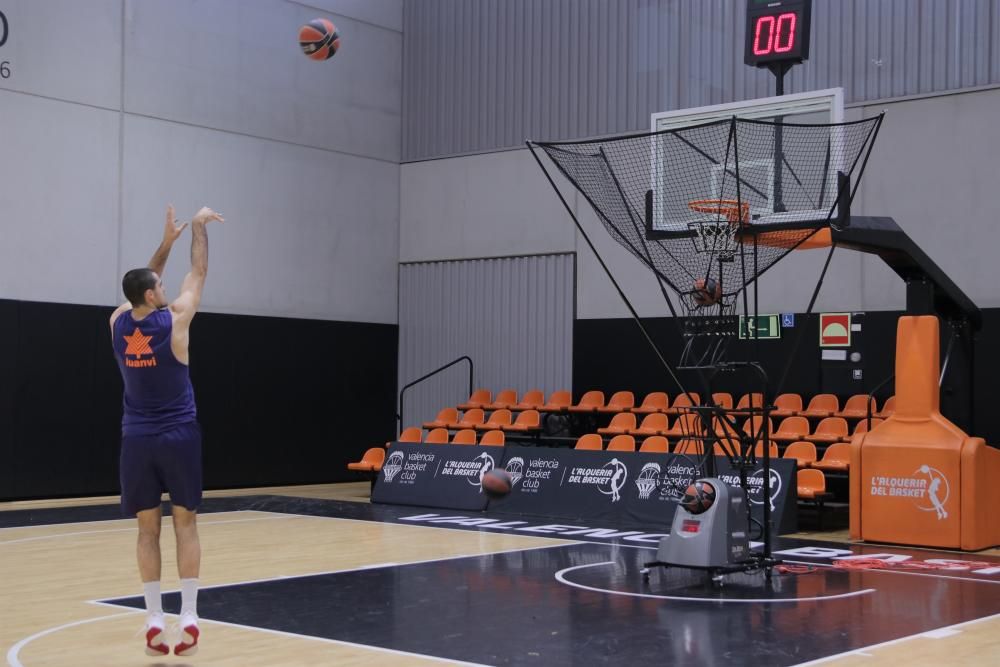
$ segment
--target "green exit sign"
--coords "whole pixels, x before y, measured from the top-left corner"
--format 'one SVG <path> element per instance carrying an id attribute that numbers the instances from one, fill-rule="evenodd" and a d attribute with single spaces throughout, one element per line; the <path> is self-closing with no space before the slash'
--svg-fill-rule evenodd
<path id="1" fill-rule="evenodd" d="M 780 319 L 778 314 L 765 314 L 752 317 L 740 316 L 739 331 L 739 339 L 779 339 L 781 335 Z M 756 336 L 753 334 L 756 330 Z"/>

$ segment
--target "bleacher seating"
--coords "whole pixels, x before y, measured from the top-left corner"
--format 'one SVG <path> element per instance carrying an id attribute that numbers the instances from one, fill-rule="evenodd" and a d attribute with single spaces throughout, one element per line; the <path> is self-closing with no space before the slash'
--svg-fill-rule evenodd
<path id="1" fill-rule="evenodd" d="M 631 410 L 634 405 L 634 394 L 630 391 L 618 391 L 613 394 L 606 405 L 598 408 L 598 412 L 614 414 Z"/>
<path id="2" fill-rule="evenodd" d="M 513 389 L 503 389 L 497 393 L 496 397 L 487 405 L 483 409 L 494 410 L 505 409 L 509 410 L 516 406 L 518 402 L 517 392 Z"/>
<path id="3" fill-rule="evenodd" d="M 580 436 L 575 445 L 574 449 L 585 450 L 603 450 L 603 442 L 600 435 L 591 433 Z"/>
<path id="4" fill-rule="evenodd" d="M 636 428 L 636 416 L 631 413 L 624 412 L 614 415 L 610 423 L 607 427 L 598 428 L 597 433 L 604 435 L 614 435 L 630 433 Z"/>
<path id="5" fill-rule="evenodd" d="M 659 412 L 666 412 L 669 407 L 669 402 L 668 395 L 664 392 L 651 392 L 645 396 L 640 406 L 634 407 L 630 411 L 639 414 L 649 414 Z"/>
<path id="6" fill-rule="evenodd" d="M 608 444 L 607 451 L 615 451 L 634 452 L 636 449 L 635 440 L 632 435 L 624 434 L 614 436 Z"/>
<path id="7" fill-rule="evenodd" d="M 492 393 L 486 389 L 477 389 L 472 393 L 467 401 L 457 406 L 458 409 L 463 410 L 469 410 L 475 408 L 483 409 L 490 405 L 492 401 Z"/>

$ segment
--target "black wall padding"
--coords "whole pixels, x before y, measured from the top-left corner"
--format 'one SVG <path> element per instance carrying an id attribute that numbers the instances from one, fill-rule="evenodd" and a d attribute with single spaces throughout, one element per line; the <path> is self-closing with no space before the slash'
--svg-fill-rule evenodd
<path id="1" fill-rule="evenodd" d="M 288 484 L 318 483 L 358 479 L 345 465 L 360 458 L 364 450 L 394 437 L 398 328 L 394 325 L 338 322 L 200 313 L 192 323 L 191 371 L 204 437 L 205 486 L 209 489 Z M 111 350 L 108 320 L 112 308 L 0 300 L 0 499 L 117 494 L 122 386 Z"/>

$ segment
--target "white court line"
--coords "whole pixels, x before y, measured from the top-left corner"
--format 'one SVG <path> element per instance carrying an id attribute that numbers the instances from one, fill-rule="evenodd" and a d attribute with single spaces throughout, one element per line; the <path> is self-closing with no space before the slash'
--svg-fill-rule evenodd
<path id="1" fill-rule="evenodd" d="M 441 661 L 451 664 L 481 667 L 480 663 L 471 663 L 432 655 L 422 654 L 350 642 L 263 628 L 207 619 L 198 619 L 203 623 L 220 625 L 254 631 L 260 631 L 281 636 L 318 641 L 339 645 L 378 651 L 396 655 L 411 657 L 418 657 Z M 133 611 L 120 613 L 72 622 L 46 629 L 23 639 L 10 648 L 7 654 L 7 662 L 10 667 L 25 667 L 19 658 L 20 650 L 35 639 L 75 626 L 126 616 L 144 614 L 146 610 L 135 610 Z M 165 616 L 174 616 L 172 613 Z"/>
<path id="2" fill-rule="evenodd" d="M 32 641 L 41 637 L 72 627 L 99 621 L 120 617 L 145 613 L 144 610 L 135 610 L 135 611 L 119 613 L 105 616 L 82 620 L 68 623 L 43 630 L 21 640 L 12 646 L 6 656 L 9 667 L 24 667 L 18 656 L 21 649 Z"/>
<path id="3" fill-rule="evenodd" d="M 489 523 L 478 526 L 476 530 L 418 522 L 407 523 L 389 522 L 372 519 L 360 519 L 313 515 L 287 514 L 293 516 L 384 525 L 403 526 L 410 526 L 468 533 L 484 533 L 558 540 L 566 542 L 563 546 L 594 544 L 610 547 L 624 547 L 636 549 L 657 550 L 657 546 L 627 544 L 623 542 L 584 540 L 568 537 L 559 537 L 558 533 L 540 534 L 520 534 L 511 529 L 507 529 L 488 531 Z M 929 572 L 908 571 L 897 569 L 867 569 L 854 571 L 875 572 L 900 574 L 993 584 L 1000 584 L 1000 580 L 996 580 L 936 574 Z M 781 559 L 783 563 L 798 564 L 820 567 L 833 568 L 833 563 L 820 563 L 813 561 Z"/>
<path id="4" fill-rule="evenodd" d="M 74 536 L 98 534 L 104 534 L 118 532 L 136 532 L 137 528 L 134 525 L 126 528 L 120 528 L 72 532 L 68 533 L 60 533 L 48 535 L 19 538 L 8 540 L 0 540 L 0 546 L 33 541 L 52 539 Z M 225 524 L 270 520 L 293 518 L 286 515 L 284 516 L 272 516 L 216 521 L 199 521 L 198 526 L 211 526 Z M 54 524 L 57 525 L 66 525 L 64 524 Z"/>
<path id="5" fill-rule="evenodd" d="M 445 561 L 463 558 L 478 557 L 562 547 L 567 545 L 551 544 L 484 553 L 462 554 L 452 556 L 401 563 L 388 563 L 367 565 L 339 570 L 275 577 L 205 586 L 201 586 L 200 590 L 281 580 L 374 569 Z M 414 653 L 379 647 L 294 633 L 207 619 L 200 619 L 206 622 L 285 636 L 321 641 L 341 645 L 380 651 L 396 655 L 419 657 L 444 661 L 450 664 L 479 666 L 479 664 L 454 660 L 437 656 Z M 20 641 L 12 647 L 7 656 L 10 667 L 24 667 L 18 659 L 19 650 L 30 642 L 40 637 L 67 628 L 100 620 L 141 613 L 145 613 L 142 609 L 69 623 L 42 631 Z M 91 604 L 121 609 L 121 605 L 101 601 L 91 600 Z M 214 523 L 230 523 L 255 519 L 245 519 Z M 282 515 L 289 517 L 303 516 L 309 518 L 308 515 Z"/>
<path id="6" fill-rule="evenodd" d="M 21 526 L 10 526 L 0 528 L 0 532 L 18 530 L 49 527 L 56 527 L 74 524 L 99 524 L 126 521 L 135 522 L 135 517 L 125 517 L 109 519 L 99 519 L 84 521 L 65 522 L 49 524 L 29 524 Z M 217 515 L 250 512 L 280 516 L 289 516 L 285 513 L 262 510 L 242 509 L 244 510 L 232 510 L 213 512 L 198 513 L 199 520 Z M 166 514 L 162 516 L 164 521 L 171 518 L 170 514 Z"/>
<path id="7" fill-rule="evenodd" d="M 807 561 L 791 560 L 784 560 L 781 562 L 836 569 L 843 572 L 853 572 L 876 573 L 895 574 L 936 578 L 967 582 L 994 584 L 1000 584 L 1000 580 L 996 580 L 967 577 L 961 577 L 950 575 L 936 574 L 929 572 L 918 571 L 890 568 L 885 569 L 871 568 L 862 568 L 848 569 L 836 568 L 835 564 L 829 563 L 820 563 Z"/>
<path id="8" fill-rule="evenodd" d="M 262 632 L 279 636 L 316 641 L 342 646 L 371 650 L 401 656 L 423 658 L 450 664 L 474 667 L 490 667 L 481 663 L 476 663 L 447 658 L 435 655 L 411 652 L 372 645 L 333 639 L 278 630 L 223 621 L 199 618 L 199 622 L 206 624 L 213 624 L 257 632 Z M 173 614 L 164 614 L 169 617 L 177 616 Z M 19 665 L 15 667 L 23 667 Z"/>
<path id="9" fill-rule="evenodd" d="M 513 548 L 500 551 L 493 551 L 482 553 L 459 554 L 450 556 L 403 562 L 391 562 L 376 564 L 368 564 L 355 567 L 335 570 L 329 570 L 290 575 L 279 575 L 264 578 L 230 582 L 211 585 L 200 585 L 198 590 L 203 590 L 284 580 L 362 571 L 367 570 L 423 564 L 468 558 L 476 558 L 545 549 L 561 548 L 569 545 L 534 545 L 536 546 Z M 88 603 L 119 608 L 123 606 L 99 600 L 89 600 Z M 164 593 L 179 592 L 179 589 L 161 591 Z M 141 597 L 138 595 L 118 596 L 121 597 Z"/>
<path id="10" fill-rule="evenodd" d="M 758 604 L 769 603 L 793 603 L 809 601 L 822 601 L 845 598 L 874 593 L 877 589 L 863 589 L 848 593 L 826 596 L 767 599 L 769 598 L 749 599 L 732 598 L 728 599 L 717 599 L 637 593 L 598 588 L 576 583 L 566 579 L 565 574 L 574 570 L 605 565 L 616 564 L 616 560 L 570 567 L 559 571 L 555 574 L 555 578 L 562 583 L 569 586 L 594 592 L 616 595 L 677 601 L 716 603 L 720 604 L 731 603 L 754 603 Z"/>
<path id="11" fill-rule="evenodd" d="M 926 632 L 919 633 L 880 643 L 870 645 L 857 649 L 836 654 L 815 660 L 795 665 L 794 667 L 805 667 L 823 664 L 840 658 L 854 655 L 871 656 L 869 651 L 909 641 L 916 638 L 925 637 L 938 639 L 942 637 L 933 635 L 945 630 L 954 630 L 961 627 L 995 619 L 1000 619 L 1000 613 L 994 615 L 978 618 Z M 951 634 L 957 634 L 962 631 L 958 630 Z"/>

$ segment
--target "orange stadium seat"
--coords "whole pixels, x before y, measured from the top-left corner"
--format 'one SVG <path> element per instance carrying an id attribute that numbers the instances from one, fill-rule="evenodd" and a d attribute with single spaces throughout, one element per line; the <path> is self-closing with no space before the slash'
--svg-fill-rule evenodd
<path id="1" fill-rule="evenodd" d="M 600 408 L 604 406 L 605 397 L 603 392 L 598 390 L 592 390 L 584 393 L 579 403 L 569 406 L 568 411 L 574 413 L 596 413 Z"/>
<path id="2" fill-rule="evenodd" d="M 457 431 L 451 440 L 451 444 L 466 445 L 476 445 L 476 432 L 472 429 L 463 429 Z"/>
<path id="3" fill-rule="evenodd" d="M 680 414 L 670 428 L 662 434 L 664 435 L 676 438 L 686 438 L 695 435 L 699 435 L 702 429 L 699 415 L 692 413 Z"/>
<path id="4" fill-rule="evenodd" d="M 640 406 L 634 407 L 630 411 L 639 414 L 648 414 L 658 412 L 665 412 L 669 406 L 669 402 L 668 395 L 664 392 L 651 392 L 645 396 Z"/>
<path id="5" fill-rule="evenodd" d="M 634 394 L 630 391 L 620 391 L 613 394 L 607 404 L 599 408 L 598 411 L 604 413 L 617 413 L 630 411 L 634 406 Z"/>
<path id="6" fill-rule="evenodd" d="M 832 443 L 847 440 L 849 431 L 847 423 L 845 419 L 841 417 L 828 417 L 821 420 L 812 434 L 804 438 L 817 443 Z"/>
<path id="7" fill-rule="evenodd" d="M 746 420 L 743 425 L 743 432 L 752 437 L 762 438 L 763 434 L 761 428 L 763 424 L 763 415 L 753 415 Z M 767 427 L 768 434 L 774 432 L 773 420 L 768 416 Z"/>
<path id="8" fill-rule="evenodd" d="M 823 454 L 822 458 L 814 462 L 811 467 L 821 470 L 839 472 L 847 472 L 850 467 L 850 443 L 838 442 L 828 446 Z"/>
<path id="9" fill-rule="evenodd" d="M 540 390 L 535 389 L 527 391 L 523 394 L 518 402 L 512 409 L 515 410 L 538 410 L 545 404 L 544 393 Z"/>
<path id="10" fill-rule="evenodd" d="M 774 402 L 775 408 L 770 415 L 774 417 L 785 417 L 797 415 L 803 411 L 803 406 L 802 397 L 796 393 L 785 393 L 776 397 Z"/>
<path id="11" fill-rule="evenodd" d="M 439 411 L 434 420 L 423 423 L 423 428 L 427 429 L 442 428 L 450 428 L 455 426 L 458 422 L 458 410 L 453 407 L 446 407 Z"/>
<path id="12" fill-rule="evenodd" d="M 502 389 L 496 396 L 489 405 L 483 407 L 486 409 L 493 410 L 504 409 L 511 409 L 518 403 L 517 392 L 513 389 Z"/>
<path id="13" fill-rule="evenodd" d="M 839 411 L 839 399 L 833 394 L 817 394 L 810 400 L 806 409 L 799 414 L 806 417 L 822 418 L 831 416 Z"/>
<path id="14" fill-rule="evenodd" d="M 495 410 L 483 423 L 477 424 L 474 427 L 475 430 L 496 430 L 512 425 L 512 412 L 508 409 L 504 408 Z"/>
<path id="15" fill-rule="evenodd" d="M 665 412 L 669 414 L 679 414 L 694 405 L 698 405 L 700 402 L 700 397 L 698 393 L 694 392 L 688 392 L 686 393 L 678 394 L 675 398 L 673 404 Z"/>
<path id="16" fill-rule="evenodd" d="M 540 427 L 540 415 L 538 411 L 531 409 L 519 413 L 513 423 L 507 426 L 502 427 L 502 431 L 521 432 L 539 431 Z"/>
<path id="17" fill-rule="evenodd" d="M 636 426 L 636 418 L 634 414 L 630 413 L 619 413 L 614 416 L 607 427 L 597 429 L 598 433 L 604 435 L 617 435 L 631 432 Z"/>
<path id="18" fill-rule="evenodd" d="M 780 423 L 777 430 L 770 435 L 772 439 L 780 442 L 801 440 L 809 436 L 810 430 L 808 421 L 805 417 L 797 416 L 790 416 L 784 418 Z"/>
<path id="19" fill-rule="evenodd" d="M 651 436 L 644 439 L 639 449 L 640 452 L 661 453 L 669 453 L 669 447 L 667 439 L 662 436 Z"/>
<path id="20" fill-rule="evenodd" d="M 806 468 L 811 466 L 811 464 L 817 460 L 817 451 L 814 443 L 806 441 L 796 441 L 787 446 L 782 458 L 791 459 L 795 459 L 798 468 Z"/>
<path id="21" fill-rule="evenodd" d="M 797 490 L 799 498 L 812 499 L 818 494 L 823 494 L 826 490 L 826 485 L 825 476 L 822 471 L 814 469 L 804 469 L 797 472 Z"/>
<path id="22" fill-rule="evenodd" d="M 472 408 L 467 410 L 466 410 L 457 423 L 451 426 L 451 428 L 460 429 L 474 429 L 477 424 L 481 424 L 485 422 L 485 414 L 483 409 L 479 408 Z"/>
<path id="23" fill-rule="evenodd" d="M 476 389 L 470 396 L 467 401 L 457 406 L 460 410 L 467 410 L 475 408 L 484 408 L 492 403 L 492 393 L 486 389 Z"/>
<path id="24" fill-rule="evenodd" d="M 423 433 L 421 429 L 417 427 L 408 427 L 403 430 L 398 439 L 399 442 L 413 442 L 418 443 L 422 441 Z"/>
<path id="25" fill-rule="evenodd" d="M 823 512 L 825 501 L 832 498 L 833 494 L 826 492 L 826 482 L 824 473 L 817 469 L 798 469 L 796 478 L 798 499 L 815 503 L 817 510 L 817 528 L 822 529 Z"/>
<path id="26" fill-rule="evenodd" d="M 640 436 L 663 435 L 668 431 L 668 419 L 667 415 L 660 413 L 650 413 L 645 416 L 639 426 L 630 431 L 633 436 Z"/>
<path id="27" fill-rule="evenodd" d="M 736 406 L 736 410 L 747 410 L 751 408 L 761 408 L 763 405 L 763 394 L 759 392 L 754 392 L 752 393 L 744 394 L 739 400 Z"/>
<path id="28" fill-rule="evenodd" d="M 727 392 L 718 392 L 712 394 L 712 400 L 715 405 L 725 409 L 733 409 L 733 396 Z"/>
<path id="29" fill-rule="evenodd" d="M 614 436 L 608 444 L 607 451 L 623 451 L 634 452 L 636 449 L 635 440 L 632 435 L 623 434 Z"/>
<path id="30" fill-rule="evenodd" d="M 871 407 L 871 412 L 874 416 L 877 410 L 874 398 L 870 398 L 864 394 L 857 394 L 849 397 L 844 406 L 835 416 L 847 418 L 859 418 L 868 416 L 868 407 L 869 403 Z"/>
<path id="31" fill-rule="evenodd" d="M 575 445 L 574 449 L 585 450 L 603 450 L 603 441 L 600 435 L 594 433 L 590 433 L 579 437 Z"/>
<path id="32" fill-rule="evenodd" d="M 505 436 L 503 431 L 496 430 L 492 430 L 484 433 L 481 438 L 479 444 L 482 446 L 499 446 L 501 447 L 505 445 Z"/>
<path id="33" fill-rule="evenodd" d="M 360 461 L 348 463 L 347 468 L 351 470 L 366 472 L 376 472 L 380 471 L 385 459 L 385 449 L 381 447 L 374 447 L 367 450 Z"/>
<path id="34" fill-rule="evenodd" d="M 570 391 L 566 390 L 559 390 L 552 393 L 547 401 L 539 410 L 542 412 L 566 412 L 572 404 L 572 395 Z"/>
<path id="35" fill-rule="evenodd" d="M 425 444 L 447 444 L 448 440 L 448 430 L 444 428 L 436 428 L 429 432 L 424 441 Z"/>

